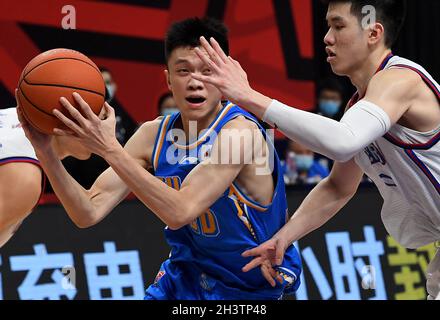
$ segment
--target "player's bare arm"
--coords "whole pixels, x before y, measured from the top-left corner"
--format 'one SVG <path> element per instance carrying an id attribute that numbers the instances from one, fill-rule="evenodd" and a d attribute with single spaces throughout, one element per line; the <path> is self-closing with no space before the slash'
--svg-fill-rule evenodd
<path id="1" fill-rule="evenodd" d="M 129 154 L 130 146 L 125 150 L 117 143 L 113 131 L 112 126 L 108 126 L 98 118 L 93 118 L 92 114 L 87 110 L 88 106 L 82 99 L 78 99 L 83 110 L 90 118 L 85 118 L 64 99 L 63 104 L 81 126 L 79 126 L 59 113 L 55 112 L 58 118 L 66 124 L 89 150 L 103 157 L 111 166 L 114 171 L 125 183 L 132 192 L 166 224 L 173 229 L 178 229 L 194 220 L 203 213 L 219 198 L 238 176 L 244 165 L 253 159 L 243 159 L 247 155 L 253 156 L 252 152 L 246 152 L 246 148 L 250 148 L 253 146 L 245 144 L 240 148 L 240 160 L 238 164 L 218 164 L 223 152 L 221 143 L 222 137 L 221 131 L 212 150 L 213 157 L 207 159 L 187 177 L 179 190 L 173 189 L 146 171 L 141 162 L 145 157 L 140 154 Z M 248 121 L 235 119 L 223 129 L 252 130 L 256 128 Z M 71 134 L 59 129 L 58 134 Z M 91 117 L 95 122 L 93 126 L 89 122 Z M 115 121 L 112 114 L 108 119 Z M 232 163 L 232 153 L 229 159 Z M 109 112 L 113 114 L 110 107 Z M 144 144 L 145 140 L 141 140 Z"/>

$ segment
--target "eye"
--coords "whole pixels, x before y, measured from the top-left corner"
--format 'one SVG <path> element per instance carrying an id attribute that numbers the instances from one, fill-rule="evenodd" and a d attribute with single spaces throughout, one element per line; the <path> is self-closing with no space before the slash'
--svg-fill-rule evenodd
<path id="1" fill-rule="evenodd" d="M 177 73 L 181 75 L 185 75 L 189 73 L 189 70 L 184 68 L 180 68 L 182 69 L 178 69 L 177 72 Z"/>
<path id="2" fill-rule="evenodd" d="M 339 31 L 343 29 L 345 26 L 342 26 L 338 25 L 340 26 L 335 26 L 335 29 Z"/>
<path id="3" fill-rule="evenodd" d="M 205 69 L 201 72 L 205 75 L 210 75 L 212 73 L 211 69 L 207 68 L 208 69 Z"/>

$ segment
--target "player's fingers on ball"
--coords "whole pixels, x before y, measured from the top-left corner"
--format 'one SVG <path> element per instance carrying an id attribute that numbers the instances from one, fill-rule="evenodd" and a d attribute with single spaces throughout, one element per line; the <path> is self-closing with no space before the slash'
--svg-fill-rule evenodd
<path id="1" fill-rule="evenodd" d="M 96 119 L 96 115 L 93 112 L 88 104 L 82 97 L 79 93 L 75 92 L 71 95 L 73 95 L 73 97 L 83 111 L 86 116 L 90 119 Z"/>
<path id="2" fill-rule="evenodd" d="M 54 108 L 53 113 L 59 120 L 76 133 L 82 134 L 83 132 L 80 127 L 58 110 Z"/>
<path id="3" fill-rule="evenodd" d="M 82 126 L 86 126 L 86 120 L 83 116 L 65 97 L 61 97 L 60 100 L 60 101 L 62 104 L 68 111 L 73 118 L 78 121 L 78 123 Z"/>

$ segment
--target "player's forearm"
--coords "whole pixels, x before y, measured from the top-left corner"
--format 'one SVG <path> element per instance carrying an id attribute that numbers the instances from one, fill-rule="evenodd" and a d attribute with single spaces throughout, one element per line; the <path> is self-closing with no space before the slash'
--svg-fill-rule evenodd
<path id="1" fill-rule="evenodd" d="M 259 118 L 262 119 L 268 108 L 272 102 L 272 99 L 264 95 L 257 91 L 251 89 L 251 91 L 239 98 L 239 101 L 235 102 L 239 105 L 245 108 Z"/>
<path id="2" fill-rule="evenodd" d="M 131 157 L 122 147 L 119 146 L 106 155 L 105 159 L 113 169 L 135 195 L 141 201 L 161 219 L 166 224 L 173 229 L 177 229 L 190 222 L 188 219 L 190 212 L 190 202 L 178 191 L 169 187 L 164 183 L 151 174 Z"/>
<path id="3" fill-rule="evenodd" d="M 90 221 L 93 220 L 94 208 L 87 192 L 76 180 L 72 178 L 66 170 L 57 156 L 54 152 L 49 152 L 42 155 L 37 155 L 43 168 L 45 173 L 48 178 L 55 193 L 69 216 L 75 224 L 81 227 L 90 225 Z"/>
<path id="4" fill-rule="evenodd" d="M 325 179 L 318 184 L 309 194 L 286 225 L 275 235 L 283 240 L 287 245 L 299 240 L 311 232 L 321 227 L 327 222 L 348 203 L 348 201 L 352 198 L 353 194 L 341 194 L 332 184 L 329 179 Z"/>
<path id="5" fill-rule="evenodd" d="M 367 101 L 363 100 L 359 102 L 348 111 L 340 122 L 312 113 L 290 107 L 275 100 L 272 101 L 268 107 L 263 108 L 263 102 L 265 99 L 257 97 L 257 101 L 260 101 L 258 107 L 260 112 L 265 108 L 265 112 L 262 120 L 278 128 L 290 139 L 299 142 L 316 153 L 322 154 L 336 161 L 345 162 L 351 159 L 358 153 L 374 141 L 385 134 L 391 128 L 391 122 L 389 116 L 379 107 Z"/>

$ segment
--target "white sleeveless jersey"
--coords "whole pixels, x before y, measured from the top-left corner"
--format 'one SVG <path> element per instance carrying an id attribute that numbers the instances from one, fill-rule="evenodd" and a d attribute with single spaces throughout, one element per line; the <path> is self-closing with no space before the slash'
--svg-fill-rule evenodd
<path id="1" fill-rule="evenodd" d="M 16 108 L 9 108 L 7 109 L 0 109 L 0 164 L 3 164 L 11 162 L 29 162 L 39 164 L 34 150 L 28 139 L 27 139 L 18 119 Z"/>
<path id="2" fill-rule="evenodd" d="M 380 138 L 355 157 L 355 161 L 377 186 L 384 200 L 381 216 L 385 226 L 390 235 L 405 247 L 414 249 L 440 240 L 440 122 L 438 128 L 429 132 L 421 133 L 395 124 L 385 136 Z M 419 65 L 402 57 L 392 56 L 382 65 L 381 69 L 398 68 L 407 68 L 417 72 L 436 95 L 440 103 L 440 85 Z"/>

